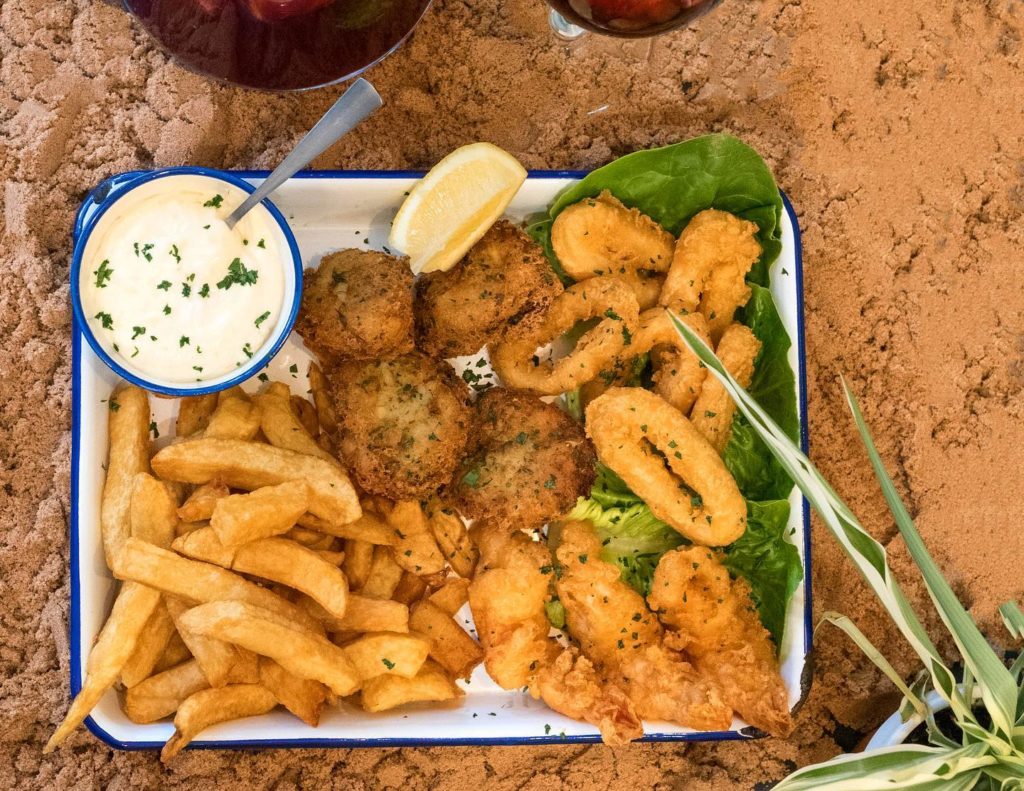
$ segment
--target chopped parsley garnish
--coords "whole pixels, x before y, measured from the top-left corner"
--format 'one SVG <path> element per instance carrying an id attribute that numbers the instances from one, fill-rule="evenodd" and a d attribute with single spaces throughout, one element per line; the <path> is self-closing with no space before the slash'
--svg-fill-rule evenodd
<path id="1" fill-rule="evenodd" d="M 142 256 L 148 261 L 152 261 L 152 256 L 151 251 L 155 245 L 151 243 L 140 244 L 138 241 L 133 244 L 134 253 L 136 257 Z"/>
<path id="2" fill-rule="evenodd" d="M 114 270 L 109 267 L 109 259 L 104 259 L 99 266 L 93 273 L 96 277 L 96 281 L 95 284 L 97 288 L 105 288 Z"/>
<path id="3" fill-rule="evenodd" d="M 257 377 L 259 381 L 264 382 L 268 382 L 269 380 L 269 376 L 265 373 L 260 373 Z"/>
<path id="4" fill-rule="evenodd" d="M 255 325 L 258 329 L 262 323 L 271 315 L 269 309 L 255 319 Z"/>
<path id="5" fill-rule="evenodd" d="M 433 441 L 439 441 L 439 437 L 433 432 L 431 432 L 428 436 L 428 440 Z"/>
<path id="6" fill-rule="evenodd" d="M 113 330 L 113 321 L 111 315 L 105 312 L 99 312 L 93 318 L 100 320 L 103 328 L 109 330 Z"/>
<path id="7" fill-rule="evenodd" d="M 298 372 L 298 368 L 297 364 L 294 363 L 289 366 L 289 371 L 293 374 L 297 374 Z"/>
<path id="8" fill-rule="evenodd" d="M 181 336 L 179 339 L 179 348 L 183 347 L 190 344 L 190 338 L 187 336 Z"/>
<path id="9" fill-rule="evenodd" d="M 111 398 L 108 403 L 109 410 L 115 412 L 119 410 L 120 406 L 119 402 L 112 398 Z"/>
<path id="10" fill-rule="evenodd" d="M 549 490 L 554 488 L 556 484 L 556 479 L 554 475 L 551 475 L 544 483 L 544 488 Z"/>
<path id="11" fill-rule="evenodd" d="M 219 194 L 215 194 L 215 196 L 203 204 L 204 207 L 209 207 L 218 208 L 222 205 L 223 197 Z"/>
<path id="12" fill-rule="evenodd" d="M 526 431 L 522 431 L 516 436 L 515 441 L 518 445 L 522 445 L 526 443 L 528 439 L 528 435 Z"/>
<path id="13" fill-rule="evenodd" d="M 193 366 L 192 369 L 198 372 L 202 372 L 203 371 L 203 367 L 201 366 Z"/>
<path id="14" fill-rule="evenodd" d="M 578 555 L 578 559 L 581 564 L 586 564 L 588 559 L 588 555 L 584 553 L 585 554 L 582 554 Z"/>
<path id="15" fill-rule="evenodd" d="M 395 667 L 395 663 L 391 661 L 387 658 L 382 658 L 382 662 L 385 667 L 389 670 L 391 670 Z"/>
<path id="16" fill-rule="evenodd" d="M 216 284 L 218 289 L 229 289 L 233 284 L 244 285 L 252 285 L 257 281 L 258 275 L 257 271 L 252 269 L 247 269 L 239 258 L 235 258 L 228 266 L 228 275 Z"/>
<path id="17" fill-rule="evenodd" d="M 164 280 L 157 286 L 157 290 L 163 290 L 168 291 L 172 284 L 170 281 Z"/>
<path id="18" fill-rule="evenodd" d="M 472 488 L 477 488 L 479 485 L 480 472 L 478 468 L 473 468 L 462 477 L 462 483 Z"/>
<path id="19" fill-rule="evenodd" d="M 251 344 L 247 342 L 243 347 L 242 350 L 248 359 L 250 359 L 254 356 L 251 348 Z"/>
<path id="20" fill-rule="evenodd" d="M 131 339 L 133 340 L 139 336 L 146 333 L 146 328 L 143 326 L 133 326 L 133 333 Z"/>
<path id="21" fill-rule="evenodd" d="M 611 308 L 610 308 L 605 311 L 604 315 L 608 318 L 617 321 L 621 321 L 621 317 Z"/>
<path id="22" fill-rule="evenodd" d="M 702 498 L 699 494 L 695 494 L 690 497 L 690 503 L 692 508 L 698 508 L 702 506 L 703 502 Z"/>
<path id="23" fill-rule="evenodd" d="M 164 315 L 170 315 L 172 311 L 170 307 L 170 306 L 165 304 L 163 311 Z"/>
<path id="24" fill-rule="evenodd" d="M 624 345 L 629 346 L 632 341 L 632 334 L 624 324 L 621 329 Z"/>
<path id="25" fill-rule="evenodd" d="M 210 288 L 208 283 L 204 283 L 199 292 L 199 296 L 202 298 L 208 298 L 210 293 Z"/>
<path id="26" fill-rule="evenodd" d="M 169 253 L 176 261 L 176 263 L 181 263 L 181 257 L 178 248 L 176 244 L 172 244 Z"/>
<path id="27" fill-rule="evenodd" d="M 715 417 L 717 413 L 713 411 L 707 410 L 706 410 L 704 414 L 706 418 L 711 418 Z"/>
<path id="28" fill-rule="evenodd" d="M 265 240 L 262 238 L 258 241 L 256 246 L 260 248 L 265 249 Z"/>
<path id="29" fill-rule="evenodd" d="M 133 358 L 139 354 L 139 350 L 138 347 L 134 347 L 133 353 L 129 357 Z"/>
<path id="30" fill-rule="evenodd" d="M 190 296 L 191 292 L 191 287 L 189 283 L 185 282 L 182 285 L 182 296 L 186 298 Z"/>
<path id="31" fill-rule="evenodd" d="M 150 421 L 149 428 L 155 439 L 159 438 L 160 434 L 157 425 L 155 421 Z"/>

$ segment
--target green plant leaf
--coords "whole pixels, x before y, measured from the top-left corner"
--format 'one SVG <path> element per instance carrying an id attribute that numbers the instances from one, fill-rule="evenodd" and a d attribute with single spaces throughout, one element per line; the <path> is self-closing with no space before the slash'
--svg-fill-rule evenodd
<path id="1" fill-rule="evenodd" d="M 825 524 L 860 571 L 867 583 L 883 603 L 894 622 L 924 663 L 939 694 L 949 703 L 954 714 L 961 724 L 975 722 L 969 703 L 965 701 L 958 690 L 955 677 L 945 664 L 888 568 L 885 549 L 874 540 L 797 445 L 732 377 L 707 345 L 678 318 L 670 313 L 674 325 L 683 339 L 699 358 L 722 383 L 741 411 L 811 504 L 821 516 Z"/>
<path id="2" fill-rule="evenodd" d="M 843 754 L 829 761 L 796 771 L 774 787 L 774 791 L 868 791 L 896 789 L 919 791 L 956 791 L 973 788 L 985 768 L 996 764 L 996 757 L 987 754 L 983 745 L 971 745 L 951 750 L 946 748 L 918 745 L 898 745 L 865 753 Z"/>
<path id="3" fill-rule="evenodd" d="M 977 681 L 986 707 L 993 720 L 993 725 L 1001 730 L 1006 739 L 1010 739 L 1016 717 L 1018 690 L 1010 673 L 955 595 L 928 551 L 881 460 L 856 399 L 844 379 L 843 385 L 847 400 L 876 476 L 907 548 L 919 569 L 931 598 L 939 614 L 957 645 L 965 663 Z"/>
<path id="4" fill-rule="evenodd" d="M 1024 614 L 1017 603 L 1013 601 L 1009 601 L 1000 606 L 999 611 L 1006 627 L 1013 638 L 1019 640 L 1024 639 Z"/>

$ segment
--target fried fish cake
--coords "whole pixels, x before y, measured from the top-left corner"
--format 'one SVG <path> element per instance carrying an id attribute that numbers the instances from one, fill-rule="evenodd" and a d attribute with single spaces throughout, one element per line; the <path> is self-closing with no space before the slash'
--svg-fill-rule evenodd
<path id="1" fill-rule="evenodd" d="M 541 248 L 521 230 L 508 221 L 498 221 L 456 266 L 447 271 L 437 271 L 423 275 L 416 284 L 415 309 L 417 346 L 430 355 L 444 358 L 473 354 L 487 344 L 499 339 L 507 328 L 521 323 L 543 310 L 562 289 Z"/>
<path id="2" fill-rule="evenodd" d="M 338 361 L 389 358 L 411 351 L 413 347 L 413 276 L 407 260 L 375 251 L 348 249 L 324 256 L 317 268 L 305 273 L 301 308 L 295 327 L 309 348 L 322 357 Z"/>
<path id="3" fill-rule="evenodd" d="M 505 389 L 491 389 L 481 395 L 475 405 L 470 453 L 457 472 L 452 485 L 455 506 L 468 518 L 490 520 L 507 528 L 537 528 L 571 509 L 578 497 L 589 492 L 595 476 L 596 454 L 581 425 L 557 407 L 532 396 L 513 393 Z"/>
<path id="4" fill-rule="evenodd" d="M 345 363 L 330 377 L 341 422 L 339 448 L 343 459 L 362 490 L 394 500 L 423 499 L 449 481 L 467 446 L 472 414 L 468 388 L 447 363 L 414 352 L 389 360 Z"/>

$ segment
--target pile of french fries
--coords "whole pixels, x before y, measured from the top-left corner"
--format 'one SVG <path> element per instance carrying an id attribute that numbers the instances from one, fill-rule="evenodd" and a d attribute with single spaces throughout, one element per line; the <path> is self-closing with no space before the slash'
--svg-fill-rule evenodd
<path id="1" fill-rule="evenodd" d="M 467 600 L 468 581 L 478 558 L 461 518 L 437 504 L 360 498 L 324 440 L 336 421 L 319 368 L 310 367 L 311 402 L 291 394 L 286 384 L 272 383 L 253 397 L 240 389 L 181 399 L 173 442 L 152 455 L 148 393 L 133 386 L 123 387 L 110 396 L 108 467 L 101 503 L 101 528 L 107 565 L 122 585 L 88 659 L 83 687 L 45 749 L 53 750 L 78 726 L 107 691 L 116 686 L 124 713 L 135 723 L 150 723 L 173 715 L 175 731 L 160 755 L 167 762 L 207 727 L 229 720 L 263 714 L 280 705 L 311 726 L 317 726 L 323 706 L 349 702 L 376 713 L 414 702 L 453 700 L 462 694 L 454 680 L 468 677 L 482 658 L 482 648 L 452 617 Z"/>

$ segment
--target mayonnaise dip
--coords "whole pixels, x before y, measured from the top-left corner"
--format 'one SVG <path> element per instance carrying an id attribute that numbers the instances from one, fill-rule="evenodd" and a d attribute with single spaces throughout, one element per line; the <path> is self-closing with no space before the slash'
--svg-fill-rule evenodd
<path id="1" fill-rule="evenodd" d="M 256 206 L 230 231 L 222 220 L 247 197 L 243 189 L 207 176 L 180 174 L 155 179 L 125 193 L 100 219 L 88 239 L 80 267 L 79 286 L 84 316 L 103 348 L 128 369 L 161 382 L 184 383 L 217 379 L 247 364 L 271 337 L 282 316 L 286 286 L 285 267 L 291 266 L 287 241 L 271 214 L 262 206 Z"/>

